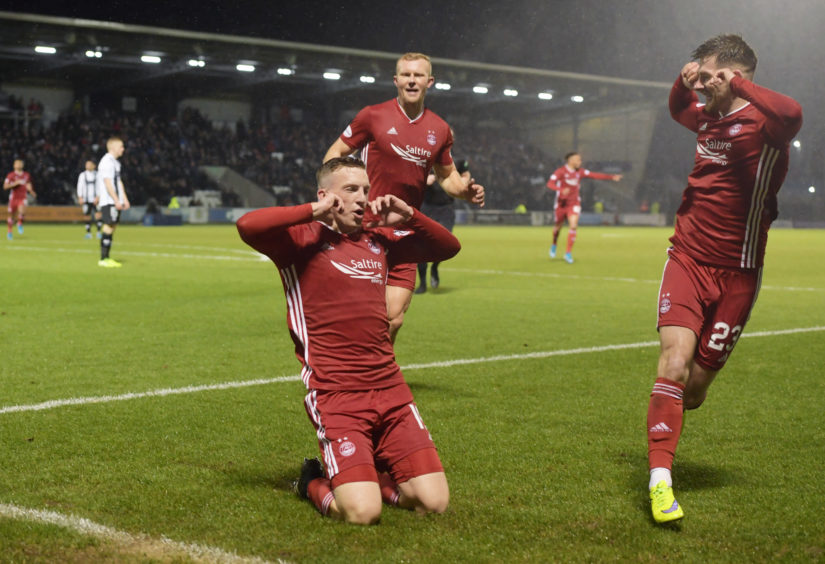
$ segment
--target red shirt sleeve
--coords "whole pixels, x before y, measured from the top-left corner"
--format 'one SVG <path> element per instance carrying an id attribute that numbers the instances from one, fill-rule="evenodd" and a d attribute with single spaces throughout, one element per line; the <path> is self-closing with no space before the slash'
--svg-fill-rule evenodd
<path id="1" fill-rule="evenodd" d="M 768 138 L 783 144 L 788 143 L 800 130 L 802 123 L 802 110 L 800 104 L 791 98 L 754 83 L 742 77 L 735 77 L 730 82 L 730 86 L 733 93 L 754 105 L 767 119 L 765 131 Z"/>
<path id="2" fill-rule="evenodd" d="M 447 140 L 437 158 L 437 163 L 443 166 L 447 166 L 453 163 L 451 151 L 454 141 L 452 133 L 448 126 L 447 131 Z"/>
<path id="3" fill-rule="evenodd" d="M 584 169 L 583 171 L 583 175 L 589 178 L 599 180 L 612 180 L 614 175 L 605 173 L 595 172 Z"/>
<path id="4" fill-rule="evenodd" d="M 339 138 L 350 147 L 356 149 L 364 146 L 368 143 L 373 140 L 371 129 L 371 122 L 372 124 L 370 105 L 358 112 L 358 113 Z"/>
<path id="5" fill-rule="evenodd" d="M 669 98 L 669 108 L 672 118 L 676 121 L 692 131 L 698 132 L 698 117 L 701 111 L 696 105 L 698 102 L 698 97 L 694 91 L 685 87 L 680 76 L 676 80 L 671 90 Z"/>
<path id="6" fill-rule="evenodd" d="M 546 185 L 549 189 L 557 191 L 561 189 L 561 176 L 563 172 L 561 168 L 557 168 L 550 177 Z"/>
<path id="7" fill-rule="evenodd" d="M 268 256 L 277 263 L 291 252 L 291 240 L 286 229 L 294 225 L 312 222 L 312 204 L 308 203 L 297 206 L 265 208 L 246 213 L 237 221 L 236 226 L 242 240 L 257 251 Z"/>
<path id="8" fill-rule="evenodd" d="M 456 255 L 462 246 L 456 237 L 445 228 L 418 210 L 416 210 L 413 216 L 406 224 L 394 228 L 392 232 L 399 238 L 389 242 L 388 260 L 395 264 L 426 262 L 436 262 L 446 260 Z M 407 229 L 412 233 L 404 233 Z"/>

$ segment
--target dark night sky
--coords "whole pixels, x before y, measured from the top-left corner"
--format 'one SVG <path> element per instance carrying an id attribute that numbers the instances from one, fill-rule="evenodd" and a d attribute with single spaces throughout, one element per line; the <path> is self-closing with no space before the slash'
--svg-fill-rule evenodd
<path id="1" fill-rule="evenodd" d="M 433 56 L 671 82 L 695 46 L 708 37 L 723 32 L 741 33 L 757 52 L 761 63 L 755 80 L 800 99 L 818 103 L 825 93 L 818 69 L 825 49 L 825 1 L 821 0 L 623 0 L 479 0 L 473 3 L 426 0 L 414 2 L 334 1 L 238 1 L 168 2 L 110 0 L 103 2 L 41 0 L 36 3 L 10 0 L 3 9 L 8 10 L 260 37 L 397 52 L 420 50 Z"/>

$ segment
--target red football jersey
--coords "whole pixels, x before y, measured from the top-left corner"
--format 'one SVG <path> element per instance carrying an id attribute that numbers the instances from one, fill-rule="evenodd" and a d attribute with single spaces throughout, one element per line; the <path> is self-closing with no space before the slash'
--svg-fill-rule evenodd
<path id="1" fill-rule="evenodd" d="M 267 208 L 247 213 L 237 223 L 243 241 L 271 259 L 279 269 L 287 301 L 287 322 L 298 359 L 303 363 L 302 378 L 308 389 L 333 390 L 361 390 L 386 388 L 404 381 L 395 359 L 388 329 L 385 291 L 388 268 L 395 264 L 439 261 L 454 256 L 460 248 L 458 239 L 419 211 L 403 227 L 366 229 L 352 236 L 337 232 L 321 222 L 312 220 L 312 205 Z"/>
<path id="2" fill-rule="evenodd" d="M 9 196 L 10 200 L 25 200 L 27 192 L 26 185 L 31 182 L 31 177 L 29 173 L 25 171 L 18 173 L 15 171 L 11 171 L 6 177 L 6 181 L 10 182 L 14 182 L 19 180 L 23 180 L 23 182 L 10 190 L 10 194 Z"/>
<path id="3" fill-rule="evenodd" d="M 585 177 L 600 180 L 611 180 L 614 175 L 595 172 L 583 168 L 573 169 L 565 164 L 557 169 L 551 176 L 547 183 L 547 187 L 557 192 L 556 194 L 555 207 L 566 207 L 581 204 L 580 195 L 580 188 L 581 178 Z"/>
<path id="4" fill-rule="evenodd" d="M 383 103 L 362 108 L 339 138 L 353 149 L 362 148 L 362 160 L 366 163 L 370 186 L 369 199 L 392 193 L 417 209 L 421 207 L 427 176 L 434 163 L 447 166 L 453 162 L 451 154 L 453 138 L 448 124 L 436 114 L 425 108 L 421 114 L 412 120 L 407 116 L 396 98 Z"/>
<path id="5" fill-rule="evenodd" d="M 698 134 L 695 162 L 677 214 L 676 228 L 671 242 L 698 262 L 715 266 L 741 268 L 760 268 L 763 264 L 768 229 L 778 213 L 776 196 L 787 173 L 789 157 L 789 143 L 800 129 L 802 121 L 801 107 L 793 99 L 759 86 L 739 76 L 729 81 L 732 92 L 750 103 L 724 116 L 712 115 L 705 111 L 694 92 L 683 85 L 681 78 L 677 79 L 671 91 L 669 103 L 671 114 L 675 120 Z"/>

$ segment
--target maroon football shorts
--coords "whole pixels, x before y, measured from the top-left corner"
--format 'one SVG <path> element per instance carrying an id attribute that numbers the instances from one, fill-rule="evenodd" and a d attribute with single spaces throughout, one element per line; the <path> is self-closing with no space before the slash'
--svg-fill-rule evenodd
<path id="1" fill-rule="evenodd" d="M 413 263 L 395 265 L 389 269 L 387 280 L 387 285 L 405 288 L 411 291 L 415 290 L 415 286 L 417 271 L 417 265 Z"/>
<path id="2" fill-rule="evenodd" d="M 7 210 L 8 213 L 11 214 L 24 207 L 26 203 L 26 197 L 20 198 L 15 198 L 13 197 L 9 199 Z"/>
<path id="3" fill-rule="evenodd" d="M 581 211 L 581 206 L 579 201 L 571 201 L 569 202 L 560 202 L 559 205 L 554 208 L 555 218 L 555 223 L 561 223 L 571 215 L 580 215 Z"/>
<path id="4" fill-rule="evenodd" d="M 436 448 L 419 413 L 409 387 L 403 383 L 389 388 L 363 391 L 332 391 L 310 390 L 305 399 L 305 408 L 316 430 L 328 477 L 332 480 L 334 488 L 342 484 L 335 481 L 335 476 L 360 465 L 371 465 L 379 472 L 389 472 L 398 483 L 414 477 L 442 470 L 439 462 L 437 469 L 431 463 L 412 469 L 404 467 L 404 460 L 417 451 Z"/>
<path id="5" fill-rule="evenodd" d="M 684 253 L 672 248 L 668 252 L 669 257 L 665 265 L 659 295 L 657 329 L 666 326 L 678 326 L 690 329 L 697 335 L 698 343 L 693 359 L 706 370 L 717 371 L 723 367 L 741 334 L 756 300 L 761 282 L 761 268 L 744 270 L 709 266 L 698 263 Z"/>

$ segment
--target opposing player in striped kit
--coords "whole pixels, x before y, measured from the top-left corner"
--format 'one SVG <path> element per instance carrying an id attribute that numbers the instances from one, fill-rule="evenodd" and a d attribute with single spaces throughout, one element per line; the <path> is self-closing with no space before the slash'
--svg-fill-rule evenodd
<path id="1" fill-rule="evenodd" d="M 95 162 L 87 160 L 85 164 L 85 170 L 79 174 L 77 185 L 77 202 L 82 208 L 83 215 L 87 216 L 85 224 L 86 238 L 91 239 L 91 226 L 92 220 L 95 220 L 97 227 L 97 238 L 101 239 L 102 220 L 97 208 L 99 200 L 97 189 L 97 174 Z"/>
<path id="2" fill-rule="evenodd" d="M 710 39 L 697 48 L 672 87 L 669 102 L 672 118 L 697 134 L 697 148 L 693 167 L 679 210 L 659 293 L 658 324 L 661 348 L 656 379 L 650 398 L 647 418 L 651 509 L 655 522 L 664 523 L 682 518 L 685 513 L 673 495 L 671 469 L 683 422 L 683 410 L 700 407 L 713 380 L 728 359 L 748 319 L 759 290 L 768 229 L 778 214 L 776 195 L 787 173 L 790 143 L 802 125 L 802 111 L 797 101 L 752 82 L 757 60 L 754 52 L 738 35 L 722 35 Z M 704 95 L 706 104 L 698 103 L 696 91 Z"/>
<path id="3" fill-rule="evenodd" d="M 332 158 L 317 171 L 318 201 L 297 206 L 266 208 L 247 213 L 236 224 L 242 240 L 277 264 L 287 299 L 288 324 L 307 389 L 304 406 L 316 431 L 326 470 L 325 474 L 318 459 L 305 459 L 296 488 L 301 497 L 310 499 L 320 513 L 358 524 L 373 524 L 379 520 L 383 502 L 422 512 L 444 512 L 450 495 L 439 456 L 394 356 L 387 323 L 385 293 L 388 270 L 398 263 L 444 260 L 455 255 L 461 247 L 457 239 L 445 229 L 391 193 L 368 201 L 369 183 L 363 161 L 349 158 Z M 377 225 L 363 224 L 368 209 Z"/>
<path id="4" fill-rule="evenodd" d="M 109 256 L 114 232 L 120 220 L 120 215 L 122 211 L 129 209 L 130 205 L 121 176 L 121 165 L 118 159 L 122 156 L 125 149 L 123 141 L 117 137 L 111 137 L 107 142 L 107 153 L 101 160 L 98 167 L 98 192 L 101 215 L 103 225 L 101 243 L 101 256 L 97 265 L 108 268 L 118 268 L 122 266 L 120 262 L 116 261 Z"/>

